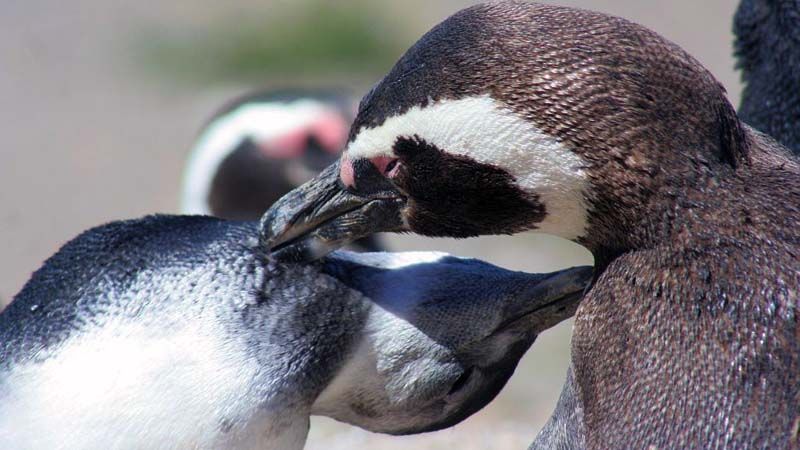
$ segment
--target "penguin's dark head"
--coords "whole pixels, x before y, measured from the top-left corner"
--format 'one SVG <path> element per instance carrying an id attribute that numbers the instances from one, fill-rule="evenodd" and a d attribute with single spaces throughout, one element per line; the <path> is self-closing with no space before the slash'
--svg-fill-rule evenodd
<path id="1" fill-rule="evenodd" d="M 598 242 L 625 239 L 631 228 L 648 217 L 645 206 L 664 185 L 690 180 L 699 172 L 734 166 L 741 157 L 741 127 L 719 83 L 684 51 L 647 29 L 616 17 L 582 10 L 512 1 L 475 6 L 457 13 L 422 37 L 363 99 L 339 166 L 300 190 L 318 190 L 299 204 L 294 197 L 279 205 L 287 219 L 284 229 L 265 230 L 274 250 L 322 226 L 341 231 L 343 222 L 335 219 L 345 213 L 347 223 L 357 222 L 355 210 L 366 206 L 394 211 L 365 231 L 409 231 L 425 235 L 461 237 L 537 230 L 583 243 L 591 248 Z"/>
<path id="2" fill-rule="evenodd" d="M 327 272 L 363 295 L 369 307 L 359 331 L 335 376 L 315 401 L 311 413 L 324 415 L 374 431 L 395 434 L 419 433 L 452 426 L 484 407 L 499 393 L 538 334 L 572 315 L 577 307 L 582 292 L 592 275 L 592 267 L 578 267 L 547 274 L 531 274 L 506 270 L 478 260 L 463 259 L 430 252 L 349 254 L 333 253 L 325 262 Z"/>

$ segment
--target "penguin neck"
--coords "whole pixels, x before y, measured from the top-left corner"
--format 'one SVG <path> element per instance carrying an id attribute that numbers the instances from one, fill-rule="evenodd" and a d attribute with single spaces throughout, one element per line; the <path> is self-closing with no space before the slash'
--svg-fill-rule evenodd
<path id="1" fill-rule="evenodd" d="M 622 119 L 614 121 L 586 119 L 574 132 L 579 138 L 561 137 L 583 162 L 586 184 L 584 195 L 586 210 L 586 225 L 584 233 L 575 240 L 593 253 L 598 274 L 615 258 L 629 251 L 654 247 L 674 240 L 681 229 L 687 227 L 697 209 L 706 206 L 711 197 L 726 197 L 727 182 L 736 178 L 737 171 L 750 163 L 751 138 L 716 82 L 706 76 L 698 78 L 709 95 L 703 104 L 688 96 L 691 101 L 653 103 L 649 109 L 633 108 L 619 110 Z M 671 111 L 660 115 L 658 111 Z M 558 135 L 556 130 L 549 133 Z"/>
<path id="2" fill-rule="evenodd" d="M 707 159 L 700 159 L 679 164 L 668 165 L 669 169 L 654 175 L 646 175 L 638 182 L 610 183 L 597 186 L 597 195 L 590 211 L 586 236 L 577 239 L 578 243 L 590 250 L 594 257 L 598 275 L 617 257 L 629 252 L 690 241 L 695 234 L 710 229 L 725 228 L 721 221 L 729 220 L 729 216 L 719 213 L 730 208 L 742 183 L 737 169 L 723 162 L 711 162 Z"/>

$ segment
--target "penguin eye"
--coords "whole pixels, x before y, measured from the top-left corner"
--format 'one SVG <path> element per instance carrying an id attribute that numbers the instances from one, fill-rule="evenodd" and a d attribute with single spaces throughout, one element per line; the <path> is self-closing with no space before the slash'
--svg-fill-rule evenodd
<path id="1" fill-rule="evenodd" d="M 391 178 L 397 175 L 398 162 L 398 158 L 387 156 L 380 156 L 373 158 L 369 159 L 369 162 L 377 169 L 379 173 L 388 178 Z"/>
<path id="2" fill-rule="evenodd" d="M 385 175 L 389 176 L 393 175 L 392 174 L 393 169 L 397 166 L 399 160 L 397 159 L 393 159 L 393 160 L 389 162 L 386 166 L 384 170 Z"/>

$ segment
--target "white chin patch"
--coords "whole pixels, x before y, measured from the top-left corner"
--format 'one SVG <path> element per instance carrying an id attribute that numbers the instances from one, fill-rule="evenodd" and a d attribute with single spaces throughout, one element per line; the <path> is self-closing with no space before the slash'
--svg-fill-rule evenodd
<path id="1" fill-rule="evenodd" d="M 192 214 L 211 215 L 208 204 L 208 198 L 213 180 L 220 165 L 230 153 L 238 147 L 244 139 L 251 138 L 257 142 L 269 140 L 310 124 L 324 114 L 333 112 L 331 107 L 312 99 L 303 99 L 288 103 L 275 102 L 263 103 L 246 103 L 210 123 L 200 136 L 190 155 L 183 179 L 181 210 L 182 214 Z"/>
<path id="2" fill-rule="evenodd" d="M 489 95 L 453 100 L 440 101 L 423 108 L 415 107 L 400 115 L 389 118 L 380 127 L 360 130 L 355 140 L 349 144 L 346 150 L 350 158 L 369 158 L 392 154 L 392 147 L 398 138 L 418 136 L 441 150 L 452 154 L 466 156 L 478 162 L 499 167 L 515 177 L 517 186 L 526 192 L 537 195 L 546 208 L 547 214 L 545 220 L 537 225 L 539 231 L 573 240 L 584 235 L 587 225 L 587 207 L 585 198 L 588 190 L 586 163 L 560 140 L 539 130 L 533 123 L 520 117 Z"/>

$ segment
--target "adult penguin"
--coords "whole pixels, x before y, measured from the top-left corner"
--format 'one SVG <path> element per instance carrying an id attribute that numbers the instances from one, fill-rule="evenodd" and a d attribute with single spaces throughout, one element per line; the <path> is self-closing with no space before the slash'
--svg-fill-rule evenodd
<path id="1" fill-rule="evenodd" d="M 200 133 L 187 161 L 182 188 L 181 209 L 184 214 L 212 215 L 232 220 L 257 220 L 282 195 L 307 181 L 337 159 L 346 139 L 348 129 L 353 117 L 353 101 L 333 90 L 260 90 L 231 101 L 211 118 Z"/>
<path id="2" fill-rule="evenodd" d="M 800 154 L 800 2 L 777 0 L 742 0 L 735 16 L 734 29 L 736 36 L 736 52 L 745 84 L 739 114 L 741 119 L 755 128 L 770 135 L 797 154 Z"/>
<path id="3" fill-rule="evenodd" d="M 374 231 L 410 231 L 426 235 L 461 237 L 537 230 L 571 239 L 587 247 L 594 254 L 597 276 L 576 314 L 570 370 L 557 410 L 533 445 L 544 448 L 785 448 L 798 445 L 800 422 L 800 351 L 799 300 L 800 280 L 800 165 L 778 143 L 741 122 L 715 78 L 681 48 L 643 27 L 615 17 L 588 11 L 513 1 L 478 5 L 461 11 L 434 28 L 416 43 L 362 101 L 337 173 L 332 169 L 280 200 L 264 242 L 285 258 L 312 257 L 327 252 L 360 210 Z M 391 203 L 394 212 L 377 216 L 373 212 Z"/>
<path id="4" fill-rule="evenodd" d="M 208 215 L 231 220 L 258 220 L 273 203 L 289 191 L 307 181 L 337 159 L 345 143 L 349 127 L 353 119 L 355 101 L 335 89 L 263 89 L 243 96 L 232 101 L 211 118 L 200 133 L 187 160 L 182 184 L 181 209 L 182 214 Z M 374 236 L 358 241 L 356 248 L 378 252 L 381 247 Z"/>

